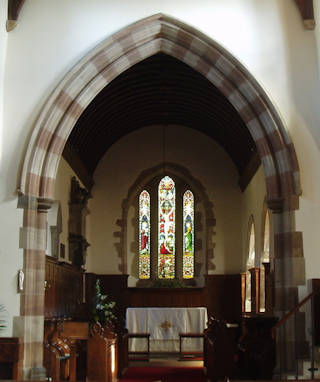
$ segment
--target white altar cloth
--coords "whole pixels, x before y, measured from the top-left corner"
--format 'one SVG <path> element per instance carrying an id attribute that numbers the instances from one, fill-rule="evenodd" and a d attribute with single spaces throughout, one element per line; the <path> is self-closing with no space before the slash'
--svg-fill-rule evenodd
<path id="1" fill-rule="evenodd" d="M 126 317 L 126 325 L 129 333 L 150 333 L 150 352 L 175 352 L 179 351 L 179 332 L 186 332 L 202 333 L 206 327 L 207 321 L 207 310 L 205 307 L 193 308 L 161 308 L 152 307 L 148 308 L 127 308 Z M 201 339 L 191 339 L 187 338 L 183 340 L 183 350 L 188 351 L 202 351 L 203 344 Z M 146 339 L 130 339 L 129 351 L 145 351 L 146 347 Z"/>

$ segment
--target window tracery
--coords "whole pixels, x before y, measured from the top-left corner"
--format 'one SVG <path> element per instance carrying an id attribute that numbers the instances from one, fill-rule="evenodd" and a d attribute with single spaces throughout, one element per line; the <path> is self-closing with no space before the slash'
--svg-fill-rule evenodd
<path id="1" fill-rule="evenodd" d="M 180 277 L 187 279 L 194 279 L 194 244 L 195 240 L 194 203 L 194 196 L 191 190 L 187 189 L 183 194 L 176 195 L 176 186 L 174 180 L 166 174 L 159 182 L 157 189 L 157 194 L 151 192 L 151 194 L 145 189 L 139 194 L 139 279 L 150 279 L 152 272 L 151 268 L 153 263 L 151 251 L 157 250 L 157 273 L 156 277 L 160 279 L 174 279 L 177 273 L 176 262 L 176 240 L 182 241 L 178 246 L 180 249 L 179 261 L 182 265 L 179 266 Z M 157 215 L 157 221 L 151 222 L 151 204 L 154 203 L 157 198 Z M 176 230 L 176 218 L 177 212 L 182 220 L 178 238 Z M 157 248 L 151 245 L 151 235 L 157 235 Z M 152 224 L 157 225 L 157 232 L 152 228 Z"/>

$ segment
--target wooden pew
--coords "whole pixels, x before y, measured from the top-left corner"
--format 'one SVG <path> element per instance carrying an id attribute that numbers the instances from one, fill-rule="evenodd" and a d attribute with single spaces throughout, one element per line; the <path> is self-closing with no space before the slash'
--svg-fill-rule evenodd
<path id="1" fill-rule="evenodd" d="M 23 351 L 23 345 L 21 339 L 16 337 L 0 337 L 0 379 L 8 379 L 17 380 L 22 379 L 22 373 Z"/>
<path id="2" fill-rule="evenodd" d="M 95 330 L 90 331 L 90 327 L 88 322 L 61 321 L 47 324 L 45 340 L 47 352 L 46 360 L 48 360 L 45 365 L 49 376 L 55 381 L 62 380 L 76 381 L 79 373 L 78 363 L 81 341 L 86 341 L 86 359 L 82 360 L 84 364 L 84 373 L 88 380 L 96 380 L 108 382 L 116 381 L 118 376 L 121 376 L 127 367 L 128 359 L 127 330 L 124 329 L 117 334 L 110 330 L 104 329 L 98 324 L 94 325 Z"/>
<path id="3" fill-rule="evenodd" d="M 45 326 L 45 332 L 44 341 L 45 345 L 44 358 L 44 364 L 46 368 L 48 377 L 52 378 L 53 381 L 68 380 L 70 376 L 70 365 L 71 351 L 70 347 L 67 342 L 60 334 L 58 329 L 61 322 L 56 321 L 52 320 L 53 321 L 46 321 Z"/>
<path id="4" fill-rule="evenodd" d="M 82 322 L 64 321 L 58 326 L 57 330 L 60 336 L 68 345 L 70 349 L 70 364 L 69 369 L 70 367 L 69 380 L 72 381 L 77 381 L 77 361 L 79 356 L 80 348 L 80 341 L 88 341 L 89 335 L 89 322 Z"/>
<path id="5" fill-rule="evenodd" d="M 77 381 L 77 361 L 79 354 L 79 346 L 81 340 L 87 341 L 89 336 L 89 326 L 88 322 L 76 322 L 61 320 L 48 320 L 45 324 L 45 365 L 48 377 L 51 377 L 53 381 L 62 380 Z"/>
<path id="6" fill-rule="evenodd" d="M 92 329 L 92 334 L 88 341 L 88 352 L 87 375 L 88 381 L 111 382 L 117 381 L 118 372 L 117 367 L 118 362 L 117 357 L 118 352 L 117 349 L 117 335 L 110 330 L 108 331 L 102 328 L 99 323 L 95 323 Z"/>

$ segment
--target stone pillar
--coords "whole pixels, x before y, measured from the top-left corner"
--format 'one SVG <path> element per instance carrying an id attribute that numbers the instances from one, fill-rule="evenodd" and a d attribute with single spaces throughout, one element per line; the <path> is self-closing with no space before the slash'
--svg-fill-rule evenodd
<path id="1" fill-rule="evenodd" d="M 302 232 L 295 232 L 295 211 L 298 207 L 295 203 L 290 200 L 285 200 L 282 204 L 276 203 L 268 202 L 268 206 L 272 211 L 272 217 L 274 237 L 274 255 L 271 259 L 271 269 L 274 273 L 274 314 L 280 319 L 288 312 L 298 304 L 298 285 L 305 285 L 305 264 L 303 254 Z M 282 372 L 291 372 L 295 371 L 296 363 L 294 351 L 296 341 L 293 323 L 288 321 L 277 330 L 277 344 L 278 366 L 281 366 Z"/>
<path id="2" fill-rule="evenodd" d="M 24 258 L 23 271 L 25 276 L 24 281 L 24 287 L 21 293 L 21 297 L 20 316 L 14 318 L 13 335 L 19 337 L 23 338 L 24 347 L 23 376 L 24 380 L 32 379 L 37 380 L 45 379 L 46 375 L 43 365 L 43 346 L 44 324 L 44 304 L 45 256 L 47 232 L 47 211 L 51 208 L 52 201 L 48 199 L 41 199 L 23 196 L 19 198 L 18 207 L 24 208 L 24 216 L 23 227 L 20 232 L 20 246 L 24 251 Z"/>

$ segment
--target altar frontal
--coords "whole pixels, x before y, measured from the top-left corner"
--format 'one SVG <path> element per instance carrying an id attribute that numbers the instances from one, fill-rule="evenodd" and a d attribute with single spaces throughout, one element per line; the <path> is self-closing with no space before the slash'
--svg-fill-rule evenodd
<path id="1" fill-rule="evenodd" d="M 207 323 L 207 310 L 205 307 L 191 308 L 176 308 L 172 307 L 168 308 L 149 307 L 147 308 L 127 308 L 126 317 L 126 325 L 129 333 L 150 333 L 150 352 L 179 352 L 179 333 L 202 333 L 206 327 Z M 203 346 L 201 339 L 197 338 L 187 338 L 183 340 L 183 348 L 187 351 L 198 352 L 202 352 Z M 142 339 L 134 338 L 130 340 L 129 351 L 134 352 L 145 351 L 146 344 Z"/>

